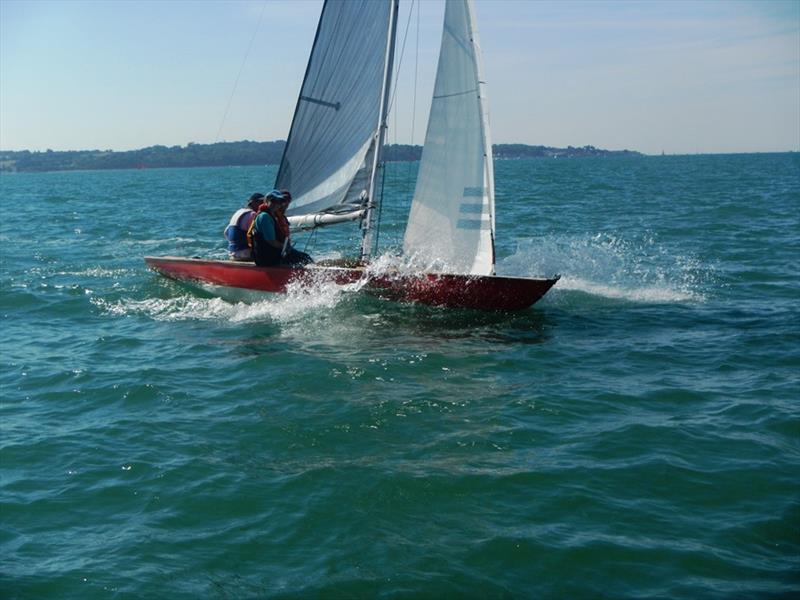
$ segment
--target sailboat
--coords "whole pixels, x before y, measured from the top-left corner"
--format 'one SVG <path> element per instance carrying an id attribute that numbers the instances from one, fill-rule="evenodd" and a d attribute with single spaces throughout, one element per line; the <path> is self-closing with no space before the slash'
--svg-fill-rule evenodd
<path id="1" fill-rule="evenodd" d="M 294 200 L 287 214 L 292 230 L 305 230 L 359 220 L 362 234 L 359 258 L 346 261 L 323 261 L 302 267 L 263 267 L 236 261 L 173 257 L 144 257 L 149 267 L 165 276 L 183 281 L 280 293 L 293 284 L 312 285 L 322 282 L 359 285 L 362 290 L 392 300 L 458 308 L 493 310 L 519 310 L 533 305 L 557 282 L 558 276 L 543 279 L 498 276 L 495 272 L 495 222 L 494 177 L 485 80 L 472 0 L 446 0 L 442 39 L 428 126 L 403 244 L 403 267 L 375 269 L 375 234 L 382 194 L 383 157 L 389 107 L 399 0 L 325 0 L 274 188 L 291 190 Z"/>

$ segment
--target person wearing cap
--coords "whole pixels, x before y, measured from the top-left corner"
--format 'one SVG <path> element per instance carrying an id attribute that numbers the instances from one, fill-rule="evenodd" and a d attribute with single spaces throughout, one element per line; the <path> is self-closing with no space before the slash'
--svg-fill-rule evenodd
<path id="1" fill-rule="evenodd" d="M 231 218 L 229 223 L 224 231 L 224 235 L 228 242 L 228 253 L 230 259 L 240 261 L 253 261 L 253 256 L 252 251 L 248 244 L 246 235 L 256 215 L 256 211 L 265 198 L 264 194 L 258 193 L 253 193 L 250 197 L 246 206 L 236 211 Z"/>
<path id="2" fill-rule="evenodd" d="M 291 243 L 290 234 L 290 225 L 285 213 L 292 199 L 291 193 L 286 189 L 280 189 L 283 200 L 277 207 L 277 226 L 289 241 L 286 245 L 284 252 L 283 261 L 288 264 L 298 265 L 296 264 L 304 265 L 313 262 L 311 256 L 304 252 L 295 249 Z"/>
<path id="3" fill-rule="evenodd" d="M 252 244 L 254 260 L 258 266 L 274 266 L 281 265 L 294 266 L 306 264 L 313 261 L 307 254 L 294 250 L 289 243 L 289 228 L 284 213 L 289 200 L 280 190 L 273 190 L 267 195 L 264 203 L 259 209 L 248 236 Z"/>

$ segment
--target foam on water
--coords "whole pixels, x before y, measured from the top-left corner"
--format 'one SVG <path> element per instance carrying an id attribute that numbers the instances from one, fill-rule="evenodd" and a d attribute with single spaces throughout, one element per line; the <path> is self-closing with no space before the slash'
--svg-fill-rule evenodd
<path id="1" fill-rule="evenodd" d="M 129 246 L 163 247 L 164 243 L 164 239 L 124 239 L 119 241 L 119 244 Z M 170 241 L 174 244 L 192 244 L 197 242 L 196 238 L 190 238 L 177 236 L 171 238 Z"/>
<path id="2" fill-rule="evenodd" d="M 261 322 L 265 321 L 286 322 L 294 321 L 322 310 L 330 310 L 342 301 L 348 293 L 359 290 L 362 284 L 358 283 L 343 286 L 330 282 L 314 282 L 310 285 L 295 283 L 289 285 L 285 294 L 276 294 L 245 290 L 235 290 L 213 286 L 199 286 L 208 293 L 228 295 L 224 297 L 203 298 L 193 294 L 183 294 L 168 298 L 148 298 L 141 300 L 127 298 L 111 302 L 101 298 L 92 299 L 92 303 L 109 314 L 119 316 L 139 314 L 163 321 L 204 320 L 238 323 Z"/>
<path id="3" fill-rule="evenodd" d="M 562 277 L 558 284 L 558 289 L 563 290 L 578 291 L 593 295 L 611 299 L 628 300 L 628 301 L 662 303 L 698 301 L 703 299 L 691 293 L 664 287 L 657 286 L 628 289 L 616 286 L 602 284 L 575 277 Z"/>
<path id="4" fill-rule="evenodd" d="M 630 240 L 607 234 L 597 234 L 589 236 L 549 236 L 545 238 L 523 240 L 517 244 L 516 253 L 498 262 L 497 273 L 503 275 L 529 277 L 549 277 L 558 273 L 562 276 L 554 291 L 577 291 L 608 299 L 650 303 L 706 302 L 708 288 L 713 282 L 713 270 L 701 264 L 699 260 L 689 256 L 671 254 L 669 249 L 658 243 L 652 234 L 637 240 Z M 388 251 L 372 260 L 367 271 L 372 276 L 393 272 L 412 274 L 420 273 L 420 264 L 415 258 Z M 450 272 L 446 265 L 438 265 L 434 271 Z"/>
<path id="5" fill-rule="evenodd" d="M 706 288 L 712 280 L 712 270 L 692 257 L 672 254 L 651 235 L 637 240 L 630 240 L 607 234 L 590 235 L 561 235 L 520 241 L 515 253 L 498 263 L 498 273 L 518 276 L 541 277 L 558 274 L 562 276 L 555 289 L 577 291 L 614 300 L 660 303 L 681 302 L 704 302 L 707 298 Z"/>
<path id="6" fill-rule="evenodd" d="M 388 250 L 383 253 L 373 258 L 368 265 L 367 272 L 371 277 L 379 276 L 391 273 L 397 273 L 405 275 L 418 274 L 424 269 L 420 265 L 416 263 L 414 258 Z"/>
<path id="7" fill-rule="evenodd" d="M 119 278 L 130 275 L 134 272 L 132 269 L 120 268 L 106 268 L 97 266 L 80 270 L 66 270 L 58 271 L 55 275 L 66 275 L 79 277 L 102 278 Z"/>

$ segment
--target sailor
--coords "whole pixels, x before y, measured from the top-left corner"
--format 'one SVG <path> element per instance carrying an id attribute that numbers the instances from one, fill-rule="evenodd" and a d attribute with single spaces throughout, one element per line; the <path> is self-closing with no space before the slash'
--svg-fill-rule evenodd
<path id="1" fill-rule="evenodd" d="M 254 193 L 250 197 L 246 206 L 236 211 L 231 218 L 229 223 L 224 231 L 224 235 L 228 242 L 228 252 L 230 260 L 245 261 L 253 261 L 252 251 L 248 244 L 247 233 L 256 215 L 256 211 L 265 198 L 264 194 L 258 193 Z"/>
<path id="2" fill-rule="evenodd" d="M 281 189 L 280 191 L 283 198 L 283 202 L 278 204 L 277 208 L 278 218 L 277 227 L 285 236 L 288 241 L 285 246 L 283 261 L 288 264 L 298 265 L 304 265 L 313 262 L 311 256 L 304 252 L 298 250 L 292 245 L 290 237 L 290 225 L 285 213 L 292 199 L 290 191 L 286 189 Z"/>
<path id="3" fill-rule="evenodd" d="M 252 246 L 254 260 L 258 266 L 275 266 L 279 265 L 294 266 L 304 265 L 312 261 L 311 257 L 292 248 L 289 242 L 289 225 L 284 213 L 289 200 L 278 190 L 273 190 L 267 195 L 263 204 L 259 207 L 258 212 L 247 235 L 248 241 Z"/>

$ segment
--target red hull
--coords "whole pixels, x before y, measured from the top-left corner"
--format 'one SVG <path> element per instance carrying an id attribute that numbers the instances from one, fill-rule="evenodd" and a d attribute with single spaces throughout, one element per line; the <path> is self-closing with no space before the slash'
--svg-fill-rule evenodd
<path id="1" fill-rule="evenodd" d="M 301 268 L 277 267 L 258 267 L 251 263 L 220 260 L 208 260 L 174 257 L 144 257 L 149 267 L 165 276 L 178 280 L 277 293 L 284 293 L 291 282 L 332 282 L 342 285 L 358 282 L 367 276 L 365 290 L 378 296 L 401 302 L 415 302 L 429 305 L 486 310 L 521 310 L 538 301 L 559 279 L 534 279 L 491 276 L 479 276 L 423 273 L 415 275 L 396 273 L 369 274 L 363 267 L 348 267 L 321 265 L 311 265 Z"/>

